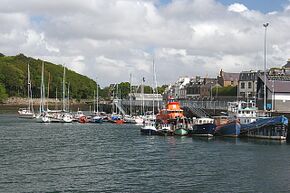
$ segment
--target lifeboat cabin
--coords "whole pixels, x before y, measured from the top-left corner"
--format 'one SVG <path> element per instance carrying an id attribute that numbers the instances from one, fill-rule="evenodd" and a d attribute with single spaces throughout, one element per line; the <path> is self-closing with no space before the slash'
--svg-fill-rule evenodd
<path id="1" fill-rule="evenodd" d="M 166 123 L 166 122 L 177 119 L 178 118 L 184 118 L 183 110 L 181 109 L 180 104 L 180 103 L 171 99 L 170 99 L 167 104 L 165 109 L 160 110 L 160 111 L 157 115 L 157 120 L 161 120 L 161 121 Z"/>

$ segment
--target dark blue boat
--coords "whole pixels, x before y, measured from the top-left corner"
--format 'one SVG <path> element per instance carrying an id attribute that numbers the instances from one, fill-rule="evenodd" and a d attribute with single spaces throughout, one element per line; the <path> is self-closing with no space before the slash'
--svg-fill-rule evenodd
<path id="1" fill-rule="evenodd" d="M 288 120 L 286 117 L 282 116 L 278 116 L 276 117 L 265 117 L 259 118 L 254 122 L 247 124 L 242 124 L 241 127 L 241 135 L 244 136 L 257 138 L 272 139 L 282 140 L 286 140 L 288 129 Z"/>
<path id="2" fill-rule="evenodd" d="M 215 130 L 215 135 L 229 137 L 238 137 L 240 135 L 241 127 L 240 123 L 239 122 L 235 120 L 236 121 L 233 121 L 223 125 L 217 126 Z"/>
<path id="3" fill-rule="evenodd" d="M 189 130 L 189 135 L 196 136 L 202 136 L 209 137 L 213 136 L 216 126 L 215 124 L 211 123 L 206 123 L 204 124 L 197 124 L 192 126 L 192 130 Z"/>

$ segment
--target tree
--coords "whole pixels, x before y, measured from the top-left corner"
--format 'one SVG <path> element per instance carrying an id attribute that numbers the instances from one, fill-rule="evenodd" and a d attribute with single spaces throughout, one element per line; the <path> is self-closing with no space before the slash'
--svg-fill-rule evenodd
<path id="1" fill-rule="evenodd" d="M 168 86 L 169 85 L 162 85 L 160 88 L 158 85 L 157 89 L 159 94 L 163 94 L 165 90 Z"/>
<path id="2" fill-rule="evenodd" d="M 214 96 L 236 96 L 237 92 L 237 86 L 229 86 L 225 87 L 215 87 L 212 89 L 213 95 Z"/>
<path id="3" fill-rule="evenodd" d="M 6 90 L 3 84 L 0 83 L 0 103 L 3 103 L 8 97 L 7 92 L 6 94 Z"/>

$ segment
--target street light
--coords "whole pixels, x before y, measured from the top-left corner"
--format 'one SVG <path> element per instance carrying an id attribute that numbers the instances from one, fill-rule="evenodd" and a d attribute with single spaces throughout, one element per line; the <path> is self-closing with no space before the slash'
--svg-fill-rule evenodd
<path id="1" fill-rule="evenodd" d="M 266 23 L 262 25 L 265 27 L 264 40 L 264 111 L 266 111 L 266 102 L 267 104 L 266 97 L 266 90 L 267 86 L 266 79 L 266 38 L 267 28 L 269 25 L 269 23 Z"/>
<path id="2" fill-rule="evenodd" d="M 274 113 L 275 96 L 275 81 L 273 78 L 272 83 L 272 110 Z"/>

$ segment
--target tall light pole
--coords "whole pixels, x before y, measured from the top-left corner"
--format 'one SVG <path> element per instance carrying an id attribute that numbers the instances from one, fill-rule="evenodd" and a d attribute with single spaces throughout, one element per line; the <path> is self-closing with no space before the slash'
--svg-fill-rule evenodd
<path id="1" fill-rule="evenodd" d="M 267 104 L 266 97 L 266 92 L 267 94 L 266 90 L 267 88 L 266 77 L 267 79 L 266 74 L 266 50 L 267 52 L 266 47 L 266 38 L 267 28 L 269 25 L 269 23 L 264 23 L 263 25 L 265 29 L 264 38 L 264 111 L 266 111 L 266 102 Z"/>

